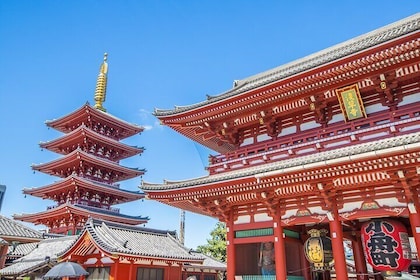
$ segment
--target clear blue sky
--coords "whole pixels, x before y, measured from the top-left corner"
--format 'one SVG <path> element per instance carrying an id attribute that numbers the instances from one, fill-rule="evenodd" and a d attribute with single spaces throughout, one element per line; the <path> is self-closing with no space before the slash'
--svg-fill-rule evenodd
<path id="1" fill-rule="evenodd" d="M 152 113 L 155 108 L 167 109 L 179 105 L 188 105 L 204 100 L 207 94 L 213 95 L 220 94 L 231 87 L 233 80 L 244 78 L 308 55 L 419 12 L 420 4 L 419 0 L 323 1 L 268 0 L 264 1 L 150 1 L 80 0 L 66 1 L 0 0 L 0 7 L 0 168 L 0 183 L 7 186 L 6 198 L 0 213 L 9 217 L 15 213 L 32 213 L 42 211 L 55 202 L 22 195 L 23 187 L 36 187 L 51 183 L 58 178 L 30 170 L 31 163 L 42 163 L 55 159 L 59 155 L 39 149 L 38 143 L 56 138 L 62 134 L 46 127 L 44 121 L 60 117 L 78 108 L 88 100 L 92 105 L 98 71 L 105 51 L 108 55 L 109 70 L 106 106 L 109 113 L 130 122 L 145 126 L 148 130 L 124 142 L 146 148 L 144 154 L 121 162 L 127 166 L 148 169 L 143 180 L 161 184 L 164 179 L 181 180 L 206 175 L 207 151 L 167 127 L 160 126 Z M 125 214 L 150 216 L 148 227 L 162 229 L 179 230 L 179 210 L 153 201 L 146 200 L 116 206 Z M 186 213 L 186 246 L 192 248 L 205 243 L 217 220 L 192 213 Z M 123 188 L 137 190 L 141 178 L 121 182 Z"/>

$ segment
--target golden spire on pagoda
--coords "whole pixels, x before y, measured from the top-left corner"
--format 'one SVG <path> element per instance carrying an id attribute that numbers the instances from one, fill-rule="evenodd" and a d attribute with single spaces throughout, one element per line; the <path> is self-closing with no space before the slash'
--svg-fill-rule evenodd
<path id="1" fill-rule="evenodd" d="M 107 79 L 108 65 L 106 61 L 107 61 L 107 53 L 105 53 L 104 56 L 104 60 L 100 68 L 100 71 L 97 80 L 96 88 L 94 97 L 95 103 L 94 107 L 105 112 L 106 110 L 103 106 L 103 102 L 105 102 L 106 94 Z"/>

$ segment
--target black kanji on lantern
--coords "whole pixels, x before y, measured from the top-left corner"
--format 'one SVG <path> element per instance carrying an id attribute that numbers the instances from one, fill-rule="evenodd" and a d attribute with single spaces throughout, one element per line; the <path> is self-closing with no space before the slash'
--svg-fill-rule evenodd
<path id="1" fill-rule="evenodd" d="M 375 265 L 386 265 L 394 268 L 398 267 L 398 262 L 397 262 L 401 255 L 394 249 L 398 246 L 398 242 L 394 239 L 392 235 L 388 234 L 394 232 L 394 227 L 392 224 L 385 221 L 372 221 L 366 228 L 366 234 L 370 235 L 370 239 L 367 243 L 367 247 L 369 248 L 369 253 Z"/>

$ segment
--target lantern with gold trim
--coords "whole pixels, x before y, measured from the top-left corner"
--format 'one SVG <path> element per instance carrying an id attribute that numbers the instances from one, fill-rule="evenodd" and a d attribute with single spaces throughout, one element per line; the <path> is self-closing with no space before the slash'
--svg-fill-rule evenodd
<path id="1" fill-rule="evenodd" d="M 304 245 L 304 249 L 305 255 L 307 259 L 311 264 L 313 270 L 319 271 L 328 270 L 331 268 L 331 261 L 333 260 L 331 239 L 326 236 L 327 230 L 323 229 L 319 230 L 315 229 L 311 229 L 308 233 L 310 236 L 306 241 Z"/>
<path id="2" fill-rule="evenodd" d="M 375 269 L 382 272 L 385 275 L 395 275 L 404 270 L 411 264 L 411 249 L 407 231 L 404 225 L 398 221 L 389 219 L 381 220 L 375 219 L 363 224 L 361 228 L 361 234 L 366 260 Z"/>

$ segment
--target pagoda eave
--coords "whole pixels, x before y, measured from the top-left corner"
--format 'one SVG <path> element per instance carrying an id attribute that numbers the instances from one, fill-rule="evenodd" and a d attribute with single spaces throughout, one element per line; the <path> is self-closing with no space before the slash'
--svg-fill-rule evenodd
<path id="1" fill-rule="evenodd" d="M 95 118 L 123 130 L 119 135 L 118 140 L 126 138 L 142 132 L 144 128 L 127 122 L 117 118 L 107 113 L 93 107 L 87 102 L 85 105 L 69 114 L 58 119 L 46 121 L 46 125 L 50 127 L 65 133 L 71 132 L 75 128 L 71 127 L 75 122 L 78 126 L 84 124 L 88 123 L 93 118 Z"/>
<path id="2" fill-rule="evenodd" d="M 56 200 L 56 197 L 63 193 L 86 192 L 96 191 L 104 194 L 114 196 L 119 203 L 131 202 L 132 201 L 144 198 L 145 197 L 144 193 L 128 191 L 115 186 L 104 184 L 100 184 L 100 183 L 73 175 L 71 175 L 63 180 L 57 181 L 49 185 L 44 186 L 35 188 L 27 188 L 23 189 L 23 193 L 45 199 L 49 199 Z"/>
<path id="3" fill-rule="evenodd" d="M 38 171 L 48 174 L 57 176 L 63 178 L 69 176 L 75 172 L 78 173 L 77 171 L 84 166 L 90 166 L 101 167 L 101 169 L 110 170 L 114 172 L 118 173 L 118 178 L 112 178 L 116 181 L 120 181 L 133 178 L 144 174 L 146 170 L 141 170 L 133 168 L 124 167 L 114 162 L 97 157 L 87 153 L 79 149 L 77 149 L 71 153 L 57 159 L 44 164 L 33 165 L 31 169 Z"/>
<path id="4" fill-rule="evenodd" d="M 147 223 L 148 219 L 147 217 L 132 217 L 125 215 L 121 215 L 114 213 L 107 213 L 100 209 L 94 209 L 93 207 L 89 207 L 91 209 L 86 209 L 87 207 L 81 207 L 77 205 L 66 203 L 50 209 L 46 211 L 37 213 L 29 214 L 17 214 L 13 215 L 13 219 L 35 224 L 36 225 L 42 224 L 46 225 L 48 221 L 55 221 L 60 219 L 70 220 L 76 217 L 80 217 L 80 219 L 86 219 L 89 217 L 93 217 L 99 219 L 131 225 L 137 225 Z"/>
<path id="5" fill-rule="evenodd" d="M 93 143 L 99 143 L 102 145 L 111 147 L 114 149 L 119 150 L 118 156 L 111 160 L 116 161 L 142 153 L 145 149 L 133 146 L 130 146 L 100 134 L 90 129 L 84 125 L 78 126 L 78 128 L 71 132 L 66 134 L 61 137 L 51 141 L 45 142 L 40 143 L 40 147 L 63 155 L 67 154 L 77 149 L 78 147 L 83 148 L 79 146 L 81 142 L 82 143 L 92 142 Z"/>

